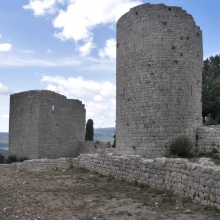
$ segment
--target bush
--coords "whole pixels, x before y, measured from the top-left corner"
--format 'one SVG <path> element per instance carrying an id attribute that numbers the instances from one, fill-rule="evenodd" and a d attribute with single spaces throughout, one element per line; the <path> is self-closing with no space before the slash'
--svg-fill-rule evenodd
<path id="1" fill-rule="evenodd" d="M 0 154 L 0 164 L 2 164 L 6 162 L 4 155 Z"/>
<path id="2" fill-rule="evenodd" d="M 175 155 L 181 157 L 190 157 L 191 155 L 191 144 L 189 138 L 186 136 L 180 136 L 176 138 L 173 143 L 171 143 L 170 147 L 170 151 L 171 155 Z"/>
<path id="3" fill-rule="evenodd" d="M 29 159 L 27 158 L 29 157 L 20 157 L 19 159 L 18 157 L 18 162 L 22 162 Z"/>
<path id="4" fill-rule="evenodd" d="M 8 163 L 10 164 L 14 162 L 18 162 L 18 159 L 16 155 L 10 155 L 9 157 L 8 155 L 7 162 Z"/>
<path id="5" fill-rule="evenodd" d="M 215 148 L 213 148 L 212 151 L 212 153 L 219 153 L 217 149 Z"/>
<path id="6" fill-rule="evenodd" d="M 8 155 L 7 162 L 9 164 L 10 164 L 14 162 L 22 162 L 29 159 L 27 158 L 29 157 L 19 157 L 19 158 L 15 155 L 10 155 L 9 157 Z"/>

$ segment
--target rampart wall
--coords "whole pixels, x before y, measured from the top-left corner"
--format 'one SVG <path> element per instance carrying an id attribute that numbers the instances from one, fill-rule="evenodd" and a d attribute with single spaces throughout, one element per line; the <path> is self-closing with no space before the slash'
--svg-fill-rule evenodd
<path id="1" fill-rule="evenodd" d="M 115 156 L 111 154 L 83 154 L 76 158 L 64 158 L 52 160 L 53 159 L 42 159 L 25 161 L 22 163 L 16 163 L 9 165 L 0 165 L 0 168 L 4 168 L 33 169 L 45 170 L 64 169 L 68 169 L 72 167 L 83 167 L 91 171 L 96 171 L 105 175 L 111 175 L 119 179 L 123 179 L 127 181 L 137 181 L 140 183 L 149 184 L 151 187 L 168 189 L 180 196 L 188 198 L 189 197 L 194 201 L 203 205 L 215 206 L 220 210 L 220 167 L 214 165 L 210 162 L 203 159 L 200 160 L 200 164 L 190 162 L 186 159 L 176 159 L 164 158 L 146 159 L 136 155 Z"/>

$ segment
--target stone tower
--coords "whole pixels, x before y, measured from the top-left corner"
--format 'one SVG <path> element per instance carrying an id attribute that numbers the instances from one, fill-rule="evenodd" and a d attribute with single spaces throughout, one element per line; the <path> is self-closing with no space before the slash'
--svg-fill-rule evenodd
<path id="1" fill-rule="evenodd" d="M 27 157 L 30 159 L 47 157 L 48 158 L 56 158 L 73 156 L 76 154 L 75 150 L 77 149 L 78 141 L 84 141 L 85 115 L 85 108 L 81 101 L 78 100 L 68 99 L 64 96 L 48 90 L 34 90 L 32 91 L 22 92 L 11 95 L 10 100 L 10 112 L 9 135 L 9 155 L 15 155 L 18 157 Z"/>
<path id="2" fill-rule="evenodd" d="M 201 88 L 202 80 L 203 53 L 202 46 L 202 33 L 199 27 L 195 23 L 193 17 L 181 8 L 166 6 L 162 4 L 154 5 L 148 4 L 144 4 L 133 8 L 119 19 L 117 23 L 117 66 L 116 83 L 117 87 L 116 116 L 116 127 L 117 147 L 119 152 L 123 154 L 136 154 L 148 157 L 148 158 L 162 156 L 168 151 L 168 146 L 173 139 L 180 135 L 187 135 L 195 144 L 196 128 L 202 124 Z"/>

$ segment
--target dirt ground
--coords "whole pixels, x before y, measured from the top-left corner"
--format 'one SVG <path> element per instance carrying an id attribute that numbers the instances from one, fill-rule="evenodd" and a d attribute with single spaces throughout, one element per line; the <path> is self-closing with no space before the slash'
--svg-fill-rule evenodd
<path id="1" fill-rule="evenodd" d="M 43 219 L 50 220 L 54 219 L 59 220 L 132 220 L 165 220 L 163 219 L 172 220 L 176 219 L 187 220 L 215 220 L 220 219 L 220 213 L 216 208 L 205 207 L 191 202 L 191 200 L 178 197 L 169 191 L 152 189 L 146 185 L 136 183 L 130 183 L 120 180 L 115 179 L 110 176 L 104 176 L 94 172 L 90 172 L 84 169 L 74 168 L 67 171 L 35 171 L 15 170 L 9 168 L 5 169 L 0 169 L 0 220 L 13 220 L 11 219 L 25 220 Z"/>

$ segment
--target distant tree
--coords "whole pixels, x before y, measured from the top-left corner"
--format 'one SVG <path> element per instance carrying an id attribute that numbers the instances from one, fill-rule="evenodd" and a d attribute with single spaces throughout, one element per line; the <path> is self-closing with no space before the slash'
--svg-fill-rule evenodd
<path id="1" fill-rule="evenodd" d="M 219 124 L 220 124 L 220 55 L 215 55 L 217 56 L 212 56 L 204 60 L 204 66 L 202 74 L 203 81 L 202 82 L 202 110 L 203 122 L 205 122 L 207 117 L 208 118 L 209 118 L 213 121 Z"/>
<path id="2" fill-rule="evenodd" d="M 0 154 L 0 164 L 2 164 L 6 162 L 6 160 L 4 156 L 5 155 Z"/>
<path id="3" fill-rule="evenodd" d="M 116 132 L 113 136 L 114 140 L 112 147 L 112 148 L 116 148 Z"/>
<path id="4" fill-rule="evenodd" d="M 93 126 L 94 124 L 92 119 L 88 119 L 86 126 L 85 140 L 88 141 L 92 141 L 94 136 L 94 130 Z"/>

